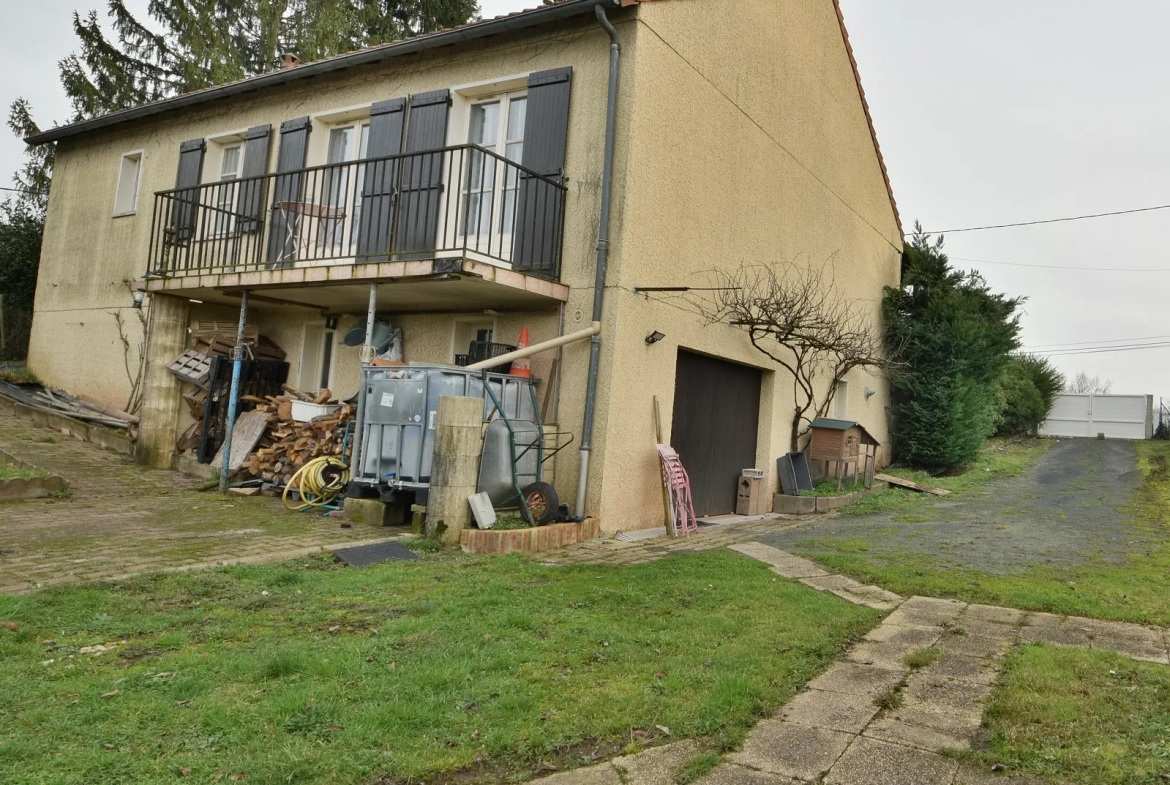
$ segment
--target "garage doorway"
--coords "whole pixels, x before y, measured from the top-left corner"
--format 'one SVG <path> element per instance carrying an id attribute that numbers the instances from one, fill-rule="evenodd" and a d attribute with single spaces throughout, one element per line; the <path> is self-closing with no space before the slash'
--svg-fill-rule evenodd
<path id="1" fill-rule="evenodd" d="M 678 453 L 690 477 L 695 512 L 700 517 L 735 512 L 738 481 L 742 471 L 755 465 L 758 433 L 762 372 L 754 368 L 680 350 L 677 357 L 675 394 L 672 421 L 671 445 Z"/>

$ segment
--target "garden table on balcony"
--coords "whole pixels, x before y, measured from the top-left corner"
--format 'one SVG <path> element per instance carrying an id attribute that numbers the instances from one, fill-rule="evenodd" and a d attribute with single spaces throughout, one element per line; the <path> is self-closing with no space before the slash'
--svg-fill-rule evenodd
<path id="1" fill-rule="evenodd" d="M 283 201 L 276 204 L 276 208 L 283 216 L 286 235 L 283 251 L 276 261 L 282 263 L 298 260 L 303 240 L 301 232 L 301 218 L 336 221 L 342 221 L 347 217 L 344 207 L 329 206 L 307 201 Z M 324 245 L 324 238 L 318 238 L 318 244 Z"/>

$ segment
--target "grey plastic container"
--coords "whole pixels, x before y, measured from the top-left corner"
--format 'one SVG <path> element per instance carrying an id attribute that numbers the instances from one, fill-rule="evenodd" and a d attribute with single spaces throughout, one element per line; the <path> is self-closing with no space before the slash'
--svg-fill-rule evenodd
<path id="1" fill-rule="evenodd" d="M 398 488 L 420 488 L 429 485 L 439 397 L 447 396 L 477 397 L 484 399 L 484 419 L 488 420 L 495 406 L 485 393 L 482 373 L 444 365 L 412 365 L 404 367 L 364 367 L 362 373 L 366 396 L 360 461 L 352 479 L 360 485 L 373 486 L 385 485 Z M 485 378 L 510 419 L 534 421 L 536 417 L 529 388 L 531 381 L 527 378 L 488 373 Z"/>

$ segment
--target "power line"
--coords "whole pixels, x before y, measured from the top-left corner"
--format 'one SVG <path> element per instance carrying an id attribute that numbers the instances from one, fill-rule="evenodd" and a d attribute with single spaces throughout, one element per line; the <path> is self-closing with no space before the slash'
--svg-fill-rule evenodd
<path id="1" fill-rule="evenodd" d="M 1136 345 L 1112 347 L 1103 347 L 1084 349 L 1079 349 L 1049 352 L 1034 352 L 1049 357 L 1057 357 L 1094 354 L 1101 354 L 1142 350 L 1170 348 L 1170 342 L 1164 342 L 1160 343 L 1142 344 Z"/>
<path id="2" fill-rule="evenodd" d="M 933 230 L 923 233 L 934 235 L 998 229 L 1059 223 L 1156 211 L 1170 209 L 1170 204 L 1166 204 L 1140 208 L 1057 218 L 1000 224 L 969 227 L 941 230 Z M 911 232 L 905 236 L 911 236 Z"/>
<path id="3" fill-rule="evenodd" d="M 1097 267 L 1083 267 L 1052 265 L 1003 262 L 968 258 L 950 257 L 953 261 L 1010 266 L 1017 267 L 1067 270 L 1078 271 L 1111 272 L 1154 273 L 1170 272 L 1170 268 L 1119 268 Z"/>
<path id="4" fill-rule="evenodd" d="M 1062 343 L 1038 345 L 1030 350 L 1043 349 L 1051 349 L 1059 347 L 1082 348 L 1088 348 L 1095 344 L 1107 344 L 1128 345 L 1143 341 L 1166 340 L 1170 340 L 1170 335 L 1165 335 L 1161 336 L 1157 336 L 1111 339 L 1105 339 L 1094 341 L 1081 341 Z"/>

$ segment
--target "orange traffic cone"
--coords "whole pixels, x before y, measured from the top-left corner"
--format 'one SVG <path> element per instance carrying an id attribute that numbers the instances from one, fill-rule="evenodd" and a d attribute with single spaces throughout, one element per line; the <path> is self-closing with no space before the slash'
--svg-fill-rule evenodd
<path id="1" fill-rule="evenodd" d="M 531 378 L 530 359 L 526 357 L 513 361 L 509 375 L 521 377 Z M 530 345 L 529 332 L 527 327 L 523 327 L 517 345 L 517 350 L 526 348 Z"/>

